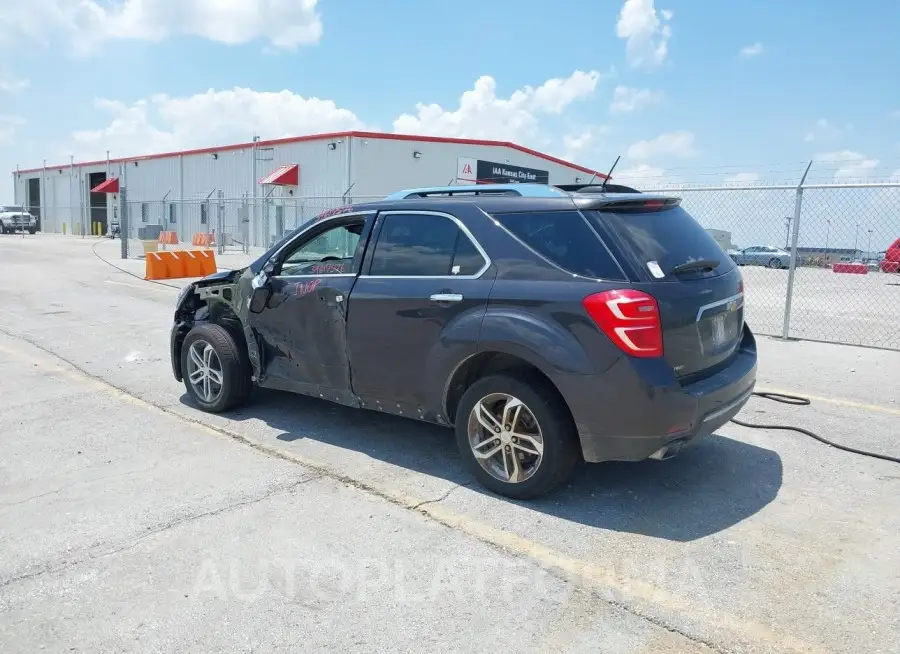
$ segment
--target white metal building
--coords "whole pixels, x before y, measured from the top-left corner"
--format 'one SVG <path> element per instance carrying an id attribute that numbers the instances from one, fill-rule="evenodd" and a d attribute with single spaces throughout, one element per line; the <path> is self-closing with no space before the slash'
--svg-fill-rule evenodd
<path id="1" fill-rule="evenodd" d="M 732 242 L 732 233 L 729 231 L 717 229 L 706 229 L 706 231 L 720 246 L 723 250 L 727 251 L 734 248 L 734 244 Z"/>
<path id="2" fill-rule="evenodd" d="M 238 214 L 237 203 L 244 202 L 244 221 L 253 224 L 270 218 L 270 210 L 281 206 L 279 227 L 289 228 L 301 223 L 322 210 L 340 204 L 375 199 L 402 188 L 493 181 L 574 183 L 603 180 L 602 173 L 508 142 L 375 133 L 353 131 L 247 143 L 180 152 L 69 164 L 14 172 L 16 203 L 26 205 L 41 218 L 43 232 L 72 232 L 101 221 L 106 229 L 107 207 L 111 215 L 118 202 L 115 194 L 89 192 L 107 180 L 117 179 L 120 187 L 126 189 L 130 225 L 163 224 L 188 239 L 191 231 L 208 231 L 217 221 L 210 218 L 210 203 L 229 208 L 216 216 Z M 260 182 L 282 166 L 295 169 L 296 186 L 263 186 Z M 278 231 L 267 227 L 260 230 L 253 229 L 249 239 L 258 244 Z"/>

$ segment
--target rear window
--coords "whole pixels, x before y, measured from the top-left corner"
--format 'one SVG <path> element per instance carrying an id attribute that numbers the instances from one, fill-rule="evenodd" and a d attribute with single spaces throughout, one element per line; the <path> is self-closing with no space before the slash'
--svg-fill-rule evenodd
<path id="1" fill-rule="evenodd" d="M 567 211 L 537 212 L 494 214 L 493 217 L 522 242 L 537 253 L 561 268 L 571 273 L 590 278 L 620 280 L 625 279 L 622 272 L 594 231 L 577 210 Z"/>
<path id="2" fill-rule="evenodd" d="M 716 242 L 691 215 L 679 205 L 665 210 L 650 212 L 628 212 L 588 211 L 584 212 L 589 221 L 593 221 L 603 232 L 608 230 L 627 256 L 632 257 L 635 265 L 646 271 L 648 262 L 656 262 L 667 276 L 675 266 L 692 261 L 707 259 L 719 261 L 719 265 L 711 275 L 721 275 L 734 268 L 734 263 Z"/>

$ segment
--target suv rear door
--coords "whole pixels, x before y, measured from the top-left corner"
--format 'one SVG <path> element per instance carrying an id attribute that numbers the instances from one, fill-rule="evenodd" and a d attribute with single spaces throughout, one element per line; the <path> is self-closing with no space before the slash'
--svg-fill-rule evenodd
<path id="1" fill-rule="evenodd" d="M 744 322 L 743 283 L 739 269 L 717 243 L 677 201 L 646 198 L 613 203 L 598 210 L 584 211 L 585 216 L 598 230 L 620 261 L 629 268 L 634 282 L 632 287 L 652 295 L 658 302 L 663 331 L 664 356 L 683 383 L 712 374 L 731 357 L 741 343 Z M 711 265 L 697 264 L 706 261 Z"/>
<path id="2" fill-rule="evenodd" d="M 381 212 L 360 275 L 349 298 L 347 336 L 354 392 L 368 402 L 367 406 L 395 413 L 433 409 L 434 398 L 428 393 L 444 361 L 458 362 L 475 353 L 479 328 L 486 308 L 494 275 L 488 256 L 461 221 L 452 214 L 435 211 L 407 210 Z M 455 338 L 445 339 L 445 329 L 454 326 Z M 472 210 L 465 204 L 460 210 Z"/>

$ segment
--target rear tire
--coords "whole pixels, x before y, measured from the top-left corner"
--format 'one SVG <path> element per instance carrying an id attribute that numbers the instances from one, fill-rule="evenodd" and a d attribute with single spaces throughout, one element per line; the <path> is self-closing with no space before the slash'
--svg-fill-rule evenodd
<path id="1" fill-rule="evenodd" d="M 224 412 L 246 403 L 252 391 L 252 376 L 250 363 L 246 351 L 227 329 L 217 324 L 203 324 L 193 327 L 184 339 L 181 352 L 181 362 L 183 378 L 186 389 L 193 402 L 203 411 L 211 413 Z"/>
<path id="2" fill-rule="evenodd" d="M 777 258 L 772 257 L 768 263 L 768 267 L 774 269 L 778 269 L 782 268 L 781 261 Z"/>
<path id="3" fill-rule="evenodd" d="M 569 478 L 580 457 L 580 447 L 576 427 L 567 407 L 555 388 L 539 376 L 526 374 L 515 378 L 504 375 L 489 376 L 476 381 L 463 394 L 456 412 L 455 431 L 458 449 L 462 460 L 481 485 L 497 494 L 516 499 L 530 499 L 548 493 Z M 502 408 L 511 401 L 514 407 L 508 410 L 507 425 L 502 425 Z M 520 481 L 511 481 L 512 472 L 506 480 L 500 478 L 509 470 L 519 472 Z M 497 451 L 489 460 L 483 457 L 492 451 Z M 495 426 L 492 431 L 487 431 L 486 424 Z M 476 449 L 483 455 L 481 459 L 475 456 Z M 501 428 L 513 426 L 512 432 Z M 490 407 L 498 407 L 495 413 Z M 518 434 L 527 434 L 524 439 Z"/>

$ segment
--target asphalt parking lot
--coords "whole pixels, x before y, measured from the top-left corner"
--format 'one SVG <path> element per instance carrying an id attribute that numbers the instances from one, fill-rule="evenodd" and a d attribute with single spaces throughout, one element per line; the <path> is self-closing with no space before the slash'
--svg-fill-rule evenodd
<path id="1" fill-rule="evenodd" d="M 840 274 L 824 269 L 800 267 L 796 269 L 791 314 L 791 337 L 896 349 L 900 348 L 900 314 L 896 309 L 900 304 L 900 274 L 872 271 L 866 275 Z M 747 291 L 747 316 L 758 332 L 776 335 L 782 335 L 789 270 L 776 270 L 746 265 L 742 270 Z"/>
<path id="2" fill-rule="evenodd" d="M 177 288 L 145 283 L 103 263 L 93 249 L 117 264 L 117 242 L 39 236 L 0 239 L 0 397 L 0 602 L 0 648 L 3 652 L 177 650 L 431 651 L 750 652 L 896 652 L 900 644 L 900 465 L 842 452 L 795 433 L 745 429 L 732 424 L 672 461 L 584 466 L 564 490 L 537 502 L 515 503 L 481 491 L 460 467 L 449 430 L 280 393 L 259 393 L 252 405 L 225 417 L 195 411 L 171 375 L 166 347 Z M 792 407 L 754 399 L 740 417 L 747 421 L 800 425 L 844 444 L 900 456 L 900 353 L 760 337 L 760 387 L 808 395 L 812 407 Z M 759 280 L 785 271 L 758 270 L 747 275 L 748 313 L 762 297 Z"/>

